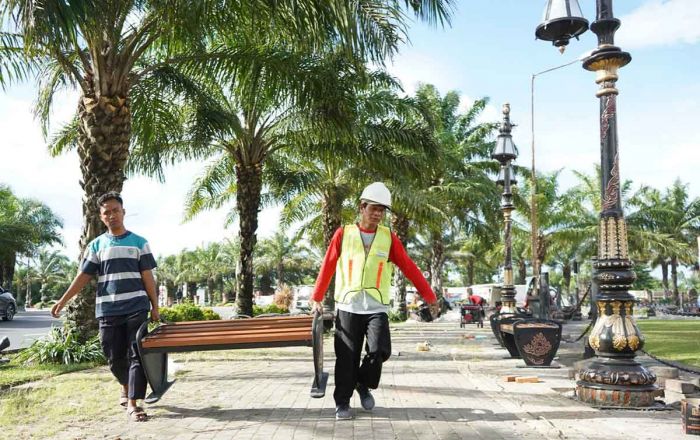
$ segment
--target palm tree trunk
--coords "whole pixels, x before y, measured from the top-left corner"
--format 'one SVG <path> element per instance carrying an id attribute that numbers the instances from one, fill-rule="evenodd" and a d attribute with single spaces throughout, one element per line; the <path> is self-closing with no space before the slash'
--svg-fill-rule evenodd
<path id="1" fill-rule="evenodd" d="M 669 291 L 668 270 L 668 264 L 666 260 L 664 260 L 660 265 L 662 273 L 662 285 L 664 289 L 664 298 L 668 298 L 667 297 Z"/>
<path id="2" fill-rule="evenodd" d="M 468 285 L 471 285 L 470 286 L 474 284 L 475 270 L 475 260 L 471 257 L 467 262 L 467 271 Z"/>
<path id="3" fill-rule="evenodd" d="M 571 274 L 571 265 L 567 262 L 563 267 L 563 285 L 565 292 L 568 296 L 570 292 Z"/>
<path id="4" fill-rule="evenodd" d="M 327 249 L 336 230 L 342 226 L 342 208 L 343 198 L 337 188 L 333 188 L 324 192 L 323 198 L 322 215 L 323 227 L 324 247 Z M 333 281 L 329 284 L 329 288 L 325 295 L 324 302 L 324 310 L 333 311 L 335 307 L 334 294 L 335 283 Z"/>
<path id="5" fill-rule="evenodd" d="M 176 288 L 175 283 L 171 280 L 166 280 L 165 284 L 166 286 L 167 304 L 168 306 L 175 303 L 176 301 Z"/>
<path id="6" fill-rule="evenodd" d="M 189 300 L 193 303 L 196 303 L 195 299 L 197 296 L 197 283 L 192 281 L 187 281 L 186 284 L 186 288 L 187 290 L 186 295 Z"/>
<path id="7" fill-rule="evenodd" d="M 394 280 L 396 288 L 396 300 L 398 307 L 399 316 L 401 320 L 406 320 L 408 316 L 407 312 L 406 295 L 406 279 L 402 272 L 397 270 L 394 275 Z M 395 213 L 392 217 L 391 224 L 394 232 L 405 247 L 408 239 L 409 219 L 405 216 L 399 213 Z"/>
<path id="8" fill-rule="evenodd" d="M 443 296 L 443 289 L 442 270 L 444 262 L 444 245 L 441 233 L 432 232 L 431 235 L 431 245 L 432 253 L 431 258 L 432 280 L 432 285 L 434 292 L 440 300 Z"/>
<path id="9" fill-rule="evenodd" d="M 87 245 L 106 230 L 100 219 L 99 209 L 96 203 L 99 196 L 109 191 L 121 192 L 125 178 L 124 169 L 128 158 L 131 135 L 131 116 L 129 108 L 129 101 L 124 93 L 108 96 L 93 94 L 82 95 L 78 105 L 78 152 L 82 177 L 80 184 L 84 192 L 83 201 L 83 226 L 80 241 L 80 261 Z M 95 334 L 97 330 L 97 322 L 94 316 L 96 286 L 94 280 L 67 308 L 67 323 L 76 329 L 80 338 L 85 339 Z M 91 83 L 90 77 L 86 82 Z"/>
<path id="10" fill-rule="evenodd" d="M 8 290 L 12 291 L 13 283 L 16 261 L 16 254 L 11 253 L 2 264 L 0 267 L 1 272 L 0 277 L 0 286 L 2 286 Z"/>
<path id="11" fill-rule="evenodd" d="M 277 282 L 277 287 L 280 288 L 284 283 L 284 265 L 280 262 L 281 263 L 277 264 L 276 270 Z"/>
<path id="12" fill-rule="evenodd" d="M 678 261 L 676 255 L 671 258 L 671 278 L 672 286 L 673 300 L 676 305 L 680 308 L 680 300 L 677 279 L 677 271 Z"/>
<path id="13" fill-rule="evenodd" d="M 207 295 L 208 297 L 206 302 L 210 304 L 214 304 L 215 303 L 214 292 L 214 279 L 210 277 L 207 280 Z"/>
<path id="14" fill-rule="evenodd" d="M 253 317 L 253 297 L 254 275 L 253 256 L 257 238 L 256 233 L 258 226 L 258 216 L 262 187 L 262 163 L 257 163 L 249 165 L 243 164 L 239 161 L 236 167 L 237 191 L 237 209 L 239 217 L 239 229 L 240 249 L 236 280 L 237 286 L 237 303 L 238 313 Z"/>
<path id="15" fill-rule="evenodd" d="M 525 259 L 521 258 L 518 262 L 518 284 L 525 284 L 527 275 L 527 271 Z"/>

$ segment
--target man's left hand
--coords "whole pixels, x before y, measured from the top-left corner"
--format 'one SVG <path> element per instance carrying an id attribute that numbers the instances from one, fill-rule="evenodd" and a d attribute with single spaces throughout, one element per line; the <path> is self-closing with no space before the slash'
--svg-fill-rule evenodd
<path id="1" fill-rule="evenodd" d="M 159 310 L 157 309 L 152 309 L 151 312 L 151 321 L 154 322 L 158 322 L 160 321 L 160 317 Z"/>
<path id="2" fill-rule="evenodd" d="M 429 310 L 433 318 L 437 318 L 439 315 L 439 311 L 440 311 L 439 307 L 438 302 L 434 302 L 429 304 Z"/>

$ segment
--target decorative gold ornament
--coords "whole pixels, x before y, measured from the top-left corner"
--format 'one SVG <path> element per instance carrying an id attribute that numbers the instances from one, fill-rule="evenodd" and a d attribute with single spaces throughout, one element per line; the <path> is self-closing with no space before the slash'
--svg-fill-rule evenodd
<path id="1" fill-rule="evenodd" d="M 614 335 L 613 338 L 613 346 L 615 350 L 620 351 L 624 350 L 627 345 L 627 338 L 623 335 Z"/>
<path id="2" fill-rule="evenodd" d="M 528 354 L 535 356 L 542 356 L 546 354 L 550 351 L 552 347 L 550 343 L 541 332 L 535 335 L 530 341 L 529 343 L 523 346 L 523 350 Z"/>
<path id="3" fill-rule="evenodd" d="M 628 247 L 627 234 L 626 223 L 625 219 L 622 217 L 618 219 L 619 238 L 620 250 L 620 258 L 625 259 L 629 259 L 628 252 Z"/>
<path id="4" fill-rule="evenodd" d="M 612 305 L 612 314 L 615 315 L 620 315 L 620 312 L 622 304 L 620 301 L 614 301 L 610 304 Z"/>

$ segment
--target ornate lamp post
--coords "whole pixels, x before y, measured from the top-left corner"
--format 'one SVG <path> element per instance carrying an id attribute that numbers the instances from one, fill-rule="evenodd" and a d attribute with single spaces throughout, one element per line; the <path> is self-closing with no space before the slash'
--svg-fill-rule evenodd
<path id="1" fill-rule="evenodd" d="M 512 220 L 511 216 L 513 209 L 511 186 L 516 183 L 510 163 L 517 157 L 517 149 L 512 140 L 511 133 L 512 125 L 509 118 L 510 106 L 507 102 L 503 107 L 503 119 L 494 151 L 491 157 L 499 161 L 501 165 L 497 183 L 503 186 L 501 206 L 504 217 L 504 233 L 505 253 L 504 276 L 501 291 L 501 298 L 502 304 L 501 313 L 516 313 L 515 296 L 516 292 L 513 282 L 511 232 Z"/>
<path id="2" fill-rule="evenodd" d="M 617 125 L 616 100 L 618 92 L 615 86 L 618 79 L 617 70 L 631 61 L 631 56 L 614 45 L 614 34 L 621 22 L 613 16 L 612 0 L 596 0 L 596 19 L 591 25 L 591 30 L 598 36 L 598 46 L 583 63 L 584 69 L 596 72 L 596 82 L 600 87 L 596 94 L 600 101 L 601 191 L 602 206 L 600 214 L 597 258 L 594 262 L 593 282 L 598 286 L 597 304 L 599 316 L 588 340 L 597 355 L 588 366 L 581 370 L 576 393 L 579 400 L 599 405 L 626 407 L 644 407 L 652 405 L 656 389 L 654 374 L 635 361 L 635 352 L 643 347 L 643 337 L 633 318 L 634 298 L 627 292 L 635 278 L 629 258 L 626 225 L 621 204 Z M 568 44 L 569 39 L 586 31 L 587 21 L 582 16 L 577 0 L 548 0 L 545 12 L 545 21 L 536 28 L 537 38 L 553 42 L 554 46 L 562 48 Z"/>

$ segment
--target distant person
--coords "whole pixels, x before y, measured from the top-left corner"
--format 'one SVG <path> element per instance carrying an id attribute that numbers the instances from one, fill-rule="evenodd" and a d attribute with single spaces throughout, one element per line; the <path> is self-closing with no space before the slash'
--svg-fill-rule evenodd
<path id="1" fill-rule="evenodd" d="M 147 382 L 136 347 L 136 332 L 147 319 L 149 310 L 153 321 L 160 320 L 156 287 L 152 271 L 157 266 L 146 239 L 126 230 L 123 221 L 125 212 L 121 196 L 115 192 L 108 192 L 100 197 L 97 202 L 100 210 L 100 218 L 109 230 L 88 244 L 85 250 L 80 271 L 64 294 L 51 309 L 51 314 L 57 318 L 68 301 L 81 292 L 94 276 L 98 276 L 95 313 L 99 323 L 99 334 L 102 347 L 111 371 L 122 386 L 120 404 L 126 407 L 130 420 L 141 422 L 147 420 L 147 414 L 136 402 L 145 398 Z"/>
<path id="2" fill-rule="evenodd" d="M 482 319 L 485 318 L 485 314 L 486 300 L 482 297 L 478 295 L 473 294 L 468 297 L 470 298 L 469 299 L 470 303 L 476 305 L 480 306 L 480 314 Z"/>
<path id="3" fill-rule="evenodd" d="M 486 302 L 484 298 L 478 295 L 472 294 L 469 296 L 469 300 L 472 304 L 484 306 Z"/>
<path id="4" fill-rule="evenodd" d="M 366 410 L 372 410 L 376 404 L 369 389 L 376 389 L 379 384 L 383 362 L 387 361 L 391 354 L 391 345 L 388 314 L 391 295 L 390 288 L 394 263 L 414 285 L 427 303 L 432 304 L 436 303 L 436 296 L 414 262 L 410 259 L 398 237 L 386 227 L 381 225 L 387 209 L 391 209 L 391 194 L 383 183 L 376 182 L 365 188 L 360 198 L 360 223 L 338 227 L 329 245 L 312 294 L 315 310 L 322 313 L 322 301 L 332 278 L 335 273 L 336 328 L 334 344 L 336 354 L 334 399 L 336 406 L 336 420 L 353 419 L 349 403 L 354 390 L 358 391 L 362 407 Z M 363 345 L 367 353 L 359 364 Z"/>

